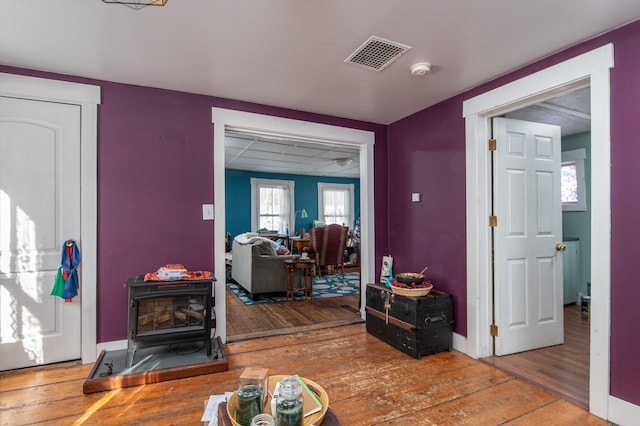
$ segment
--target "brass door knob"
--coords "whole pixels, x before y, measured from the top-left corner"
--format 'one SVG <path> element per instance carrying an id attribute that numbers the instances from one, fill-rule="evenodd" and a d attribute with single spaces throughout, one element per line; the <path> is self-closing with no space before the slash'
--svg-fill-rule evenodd
<path id="1" fill-rule="evenodd" d="M 555 246 L 556 250 L 559 251 L 565 251 L 567 247 L 563 244 L 561 243 L 557 243 Z"/>

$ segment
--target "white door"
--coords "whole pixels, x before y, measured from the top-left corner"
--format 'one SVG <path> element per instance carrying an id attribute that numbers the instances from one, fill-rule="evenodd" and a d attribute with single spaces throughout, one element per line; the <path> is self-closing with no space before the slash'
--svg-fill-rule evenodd
<path id="1" fill-rule="evenodd" d="M 78 240 L 80 235 L 80 106 L 74 105 L 0 97 L 0 370 L 5 370 L 76 359 L 81 357 L 81 313 L 79 296 L 69 303 L 50 295 L 61 259 L 62 243 L 68 239 L 75 239 L 82 251 L 82 246 Z"/>
<path id="2" fill-rule="evenodd" d="M 555 244 L 562 244 L 562 210 L 560 193 L 561 139 L 560 127 L 496 117 L 493 121 L 493 133 L 497 143 L 493 176 L 494 181 L 493 202 L 497 225 L 494 230 L 494 253 L 495 257 L 494 274 L 495 322 L 498 327 L 494 355 L 504 355 L 563 343 L 563 308 L 562 255 Z"/>

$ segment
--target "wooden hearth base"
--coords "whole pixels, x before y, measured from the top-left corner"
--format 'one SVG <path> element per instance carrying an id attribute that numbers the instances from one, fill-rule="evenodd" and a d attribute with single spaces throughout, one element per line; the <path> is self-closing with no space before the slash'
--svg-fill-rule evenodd
<path id="1" fill-rule="evenodd" d="M 125 369 L 126 355 L 127 350 L 113 351 L 102 351 L 83 386 L 83 390 L 85 394 L 153 383 L 219 372 L 228 370 L 228 361 L 225 356 L 221 340 L 218 336 L 212 343 L 212 356 L 200 355 L 183 356 L 179 354 L 175 356 L 169 352 L 161 353 L 161 348 L 154 348 L 157 352 L 146 357 L 154 359 L 148 364 L 153 365 L 152 369 L 140 370 L 145 368 L 145 358 L 129 369 Z M 159 361 L 163 357 L 169 361 Z M 171 366 L 163 367 L 163 362 Z"/>

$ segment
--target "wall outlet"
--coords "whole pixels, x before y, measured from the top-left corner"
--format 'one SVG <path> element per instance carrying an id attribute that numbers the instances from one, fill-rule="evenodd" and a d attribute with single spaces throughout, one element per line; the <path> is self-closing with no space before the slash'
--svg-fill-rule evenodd
<path id="1" fill-rule="evenodd" d="M 203 220 L 214 220 L 214 205 L 212 204 L 203 204 L 202 206 L 202 210 Z"/>
<path id="2" fill-rule="evenodd" d="M 411 196 L 411 201 L 414 202 L 420 202 L 421 196 L 420 198 L 420 193 L 412 193 Z"/>

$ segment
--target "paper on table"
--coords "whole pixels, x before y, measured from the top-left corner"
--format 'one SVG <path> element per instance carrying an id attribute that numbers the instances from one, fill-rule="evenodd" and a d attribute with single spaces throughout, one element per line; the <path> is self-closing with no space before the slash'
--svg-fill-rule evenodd
<path id="1" fill-rule="evenodd" d="M 303 399 L 303 408 L 305 417 L 320 411 L 322 410 L 322 404 L 299 375 L 296 374 L 295 376 L 302 385 L 303 389 L 302 391 Z"/>
<path id="2" fill-rule="evenodd" d="M 226 402 L 233 392 L 226 392 L 225 395 L 211 395 L 208 400 L 201 420 L 203 422 L 209 422 L 209 426 L 217 426 L 218 422 L 218 405 L 223 402 Z"/>

